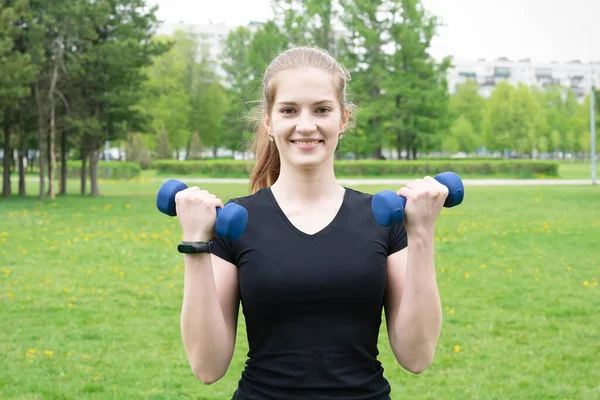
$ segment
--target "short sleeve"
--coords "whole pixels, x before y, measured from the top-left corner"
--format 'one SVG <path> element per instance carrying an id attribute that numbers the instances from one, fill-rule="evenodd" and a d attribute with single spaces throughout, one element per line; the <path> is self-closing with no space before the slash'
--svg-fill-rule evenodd
<path id="1" fill-rule="evenodd" d="M 407 247 L 407 236 L 404 224 L 395 224 L 390 228 L 389 233 L 388 256 L 397 252 Z"/>
<path id="2" fill-rule="evenodd" d="M 222 237 L 215 234 L 212 240 L 211 252 L 215 255 L 232 264 L 236 264 L 237 256 L 236 251 L 236 247 L 232 240 L 226 237 Z M 232 201 L 230 200 L 226 205 Z"/>

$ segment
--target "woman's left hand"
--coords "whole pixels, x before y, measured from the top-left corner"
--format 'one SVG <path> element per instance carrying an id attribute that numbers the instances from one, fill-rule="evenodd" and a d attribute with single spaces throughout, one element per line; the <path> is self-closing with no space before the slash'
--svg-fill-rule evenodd
<path id="1" fill-rule="evenodd" d="M 423 179 L 418 179 L 409 183 L 403 188 L 397 191 L 398 195 L 405 197 L 407 201 L 404 212 L 405 218 L 405 227 L 407 234 L 416 233 L 433 233 L 435 222 L 448 195 L 448 188 L 429 176 L 427 176 Z"/>

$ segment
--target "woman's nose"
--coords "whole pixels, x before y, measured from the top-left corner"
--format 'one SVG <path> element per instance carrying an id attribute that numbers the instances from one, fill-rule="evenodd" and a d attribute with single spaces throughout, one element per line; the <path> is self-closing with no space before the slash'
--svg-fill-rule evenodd
<path id="1" fill-rule="evenodd" d="M 299 121 L 296 127 L 296 130 L 300 133 L 308 133 L 312 132 L 316 130 L 316 125 L 313 120 L 311 116 L 306 114 L 300 116 Z"/>

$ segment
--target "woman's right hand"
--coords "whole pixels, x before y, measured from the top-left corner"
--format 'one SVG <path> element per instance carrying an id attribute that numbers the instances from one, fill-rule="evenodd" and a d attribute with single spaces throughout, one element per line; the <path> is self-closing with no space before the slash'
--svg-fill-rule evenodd
<path id="1" fill-rule="evenodd" d="M 213 238 L 217 215 L 216 208 L 222 208 L 224 203 L 214 195 L 205 190 L 201 190 L 196 186 L 182 190 L 175 195 L 175 200 L 178 219 L 182 228 L 184 241 L 207 241 Z"/>

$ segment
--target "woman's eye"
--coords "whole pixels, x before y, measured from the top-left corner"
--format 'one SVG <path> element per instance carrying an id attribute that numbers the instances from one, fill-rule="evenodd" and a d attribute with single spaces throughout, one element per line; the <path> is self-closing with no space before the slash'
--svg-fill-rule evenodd
<path id="1" fill-rule="evenodd" d="M 293 110 L 288 108 L 284 109 L 283 108 L 280 112 L 285 114 L 289 112 L 287 111 L 292 112 L 293 112 Z"/>
<path id="2" fill-rule="evenodd" d="M 330 111 L 330 109 L 326 107 L 322 107 L 317 110 L 320 112 L 321 112 L 325 113 Z"/>

